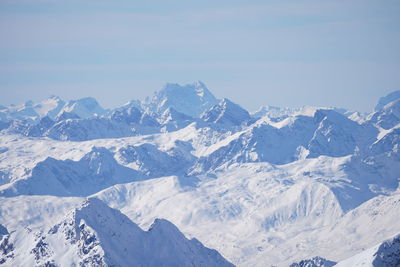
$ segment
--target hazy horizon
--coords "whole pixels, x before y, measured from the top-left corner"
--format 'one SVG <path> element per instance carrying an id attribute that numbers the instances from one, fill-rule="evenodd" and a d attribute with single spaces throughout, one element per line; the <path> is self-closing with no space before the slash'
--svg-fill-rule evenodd
<path id="1" fill-rule="evenodd" d="M 151 97 L 155 92 L 160 90 L 163 88 L 158 88 L 160 89 L 155 90 L 150 94 L 140 99 L 139 98 L 129 99 L 119 104 L 112 106 L 108 106 L 103 104 L 101 100 L 97 99 L 95 95 L 90 95 L 84 96 L 77 98 L 64 98 L 58 95 L 51 94 L 46 97 L 40 98 L 40 97 L 32 99 L 27 99 L 19 103 L 0 103 L 0 106 L 12 106 L 12 105 L 16 106 L 24 104 L 29 101 L 33 101 L 35 103 L 48 99 L 52 97 L 58 97 L 63 100 L 66 101 L 74 100 L 78 100 L 82 98 L 89 97 L 96 99 L 101 106 L 106 109 L 114 109 L 120 107 L 129 102 L 133 100 L 143 100 L 147 97 Z M 234 102 L 245 108 L 250 112 L 254 112 L 258 110 L 264 106 L 273 106 L 275 105 L 270 105 L 268 104 L 262 105 L 255 109 L 249 109 L 241 104 L 240 102 Z M 300 108 L 306 106 L 311 106 L 309 105 L 299 105 L 295 106 L 275 106 L 277 107 L 286 108 L 284 107 L 293 108 Z M 230 98 L 221 96 L 223 97 L 216 96 L 212 90 L 212 89 L 208 88 L 207 84 L 202 81 L 199 81 L 204 83 L 211 93 L 219 99 L 226 98 Z M 328 107 L 344 108 L 346 107 L 338 106 L 325 106 Z M 375 104 L 374 102 L 374 108 L 376 104 L 377 104 L 379 99 L 377 99 Z M 179 84 L 182 86 L 189 85 L 187 84 Z M 366 112 L 372 112 L 373 110 L 372 108 L 371 110 Z M 352 111 L 358 111 L 360 110 L 353 110 L 349 109 Z M 387 95 L 387 94 L 380 96 L 383 97 Z M 313 105 L 316 106 L 323 106 L 321 105 Z"/>
<path id="2" fill-rule="evenodd" d="M 155 1 L 139 3 L 130 1 L 107 2 L 103 1 L 23 0 L 5 0 L 0 2 L 0 81 L 1 105 L 19 104 L 29 100 L 38 101 L 54 94 L 66 100 L 90 96 L 96 98 L 103 107 L 110 108 L 120 106 L 132 99 L 142 99 L 160 89 L 167 82 L 185 84 L 201 80 L 217 98 L 227 97 L 252 112 L 264 105 L 284 107 L 317 106 L 335 106 L 363 112 L 372 111 L 379 98 L 400 88 L 400 2 L 391 0 L 380 2 L 368 0 L 322 2 L 313 0 L 299 1 L 204 1 L 196 3 L 175 0 L 171 2 Z"/>

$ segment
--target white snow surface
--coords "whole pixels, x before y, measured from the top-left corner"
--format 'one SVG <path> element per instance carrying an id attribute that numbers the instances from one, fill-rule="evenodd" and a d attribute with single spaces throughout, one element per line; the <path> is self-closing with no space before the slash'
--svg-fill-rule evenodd
<path id="1" fill-rule="evenodd" d="M 397 235 L 377 245 L 363 251 L 347 259 L 340 262 L 334 266 L 341 267 L 357 267 L 362 266 L 366 267 L 369 266 L 373 267 L 400 266 L 400 234 Z"/>

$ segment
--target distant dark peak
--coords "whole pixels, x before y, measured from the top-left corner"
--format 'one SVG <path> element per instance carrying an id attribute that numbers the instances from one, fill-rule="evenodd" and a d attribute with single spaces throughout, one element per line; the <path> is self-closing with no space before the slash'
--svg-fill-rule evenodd
<path id="1" fill-rule="evenodd" d="M 29 100 L 25 102 L 25 106 L 28 107 L 32 107 L 34 103 L 33 102 L 32 100 Z"/>
<path id="2" fill-rule="evenodd" d="M 80 119 L 80 117 L 76 114 L 74 112 L 70 112 L 64 111 L 62 113 L 57 116 L 55 120 L 58 122 L 61 121 L 69 119 Z"/>
<path id="3" fill-rule="evenodd" d="M 48 99 L 59 100 L 61 100 L 61 98 L 55 95 L 50 95 Z"/>

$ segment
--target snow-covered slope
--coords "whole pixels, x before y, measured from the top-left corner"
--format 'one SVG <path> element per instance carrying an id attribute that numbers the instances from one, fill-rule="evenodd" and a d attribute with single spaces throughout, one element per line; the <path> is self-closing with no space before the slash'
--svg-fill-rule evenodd
<path id="1" fill-rule="evenodd" d="M 53 158 L 48 158 L 43 161 L 38 163 L 32 170 L 31 176 L 2 186 L 0 186 L 0 196 L 33 195 L 77 196 L 87 196 L 115 184 L 132 181 L 144 176 L 136 171 L 118 164 L 111 153 L 107 149 L 94 147 L 91 151 L 78 161 L 66 160 L 57 160 Z"/>
<path id="2" fill-rule="evenodd" d="M 33 232 L 26 228 L 17 230 L 3 236 L 1 246 L 4 250 L 0 251 L 0 262 L 15 266 L 151 266 L 234 266 L 220 256 L 217 251 L 206 248 L 196 239 L 189 240 L 171 223 L 162 219 L 156 219 L 148 231 L 144 231 L 120 212 L 110 208 L 98 199 L 90 198 L 79 207 L 71 211 L 59 222 L 45 231 Z"/>
<path id="3" fill-rule="evenodd" d="M 349 258 L 340 262 L 334 266 L 341 267 L 347 267 L 370 266 L 381 267 L 400 266 L 400 235 L 395 236 L 381 243 Z"/>

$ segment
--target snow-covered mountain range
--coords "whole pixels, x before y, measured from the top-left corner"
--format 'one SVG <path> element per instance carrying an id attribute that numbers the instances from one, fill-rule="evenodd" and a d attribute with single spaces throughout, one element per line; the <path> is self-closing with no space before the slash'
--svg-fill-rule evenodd
<path id="1" fill-rule="evenodd" d="M 399 261 L 397 243 L 400 230 L 400 92 L 394 92 L 380 99 L 374 111 L 364 114 L 331 107 L 281 108 L 266 106 L 253 114 L 226 98 L 218 101 L 201 81 L 187 85 L 169 84 L 143 101 L 133 100 L 121 107 L 110 110 L 103 109 L 93 97 L 66 102 L 54 96 L 39 103 L 29 101 L 22 105 L 0 106 L 0 266 L 70 266 L 74 264 L 88 266 L 228 266 L 232 263 L 239 266 L 347 266 L 366 262 L 367 266 L 388 266 Z"/>

